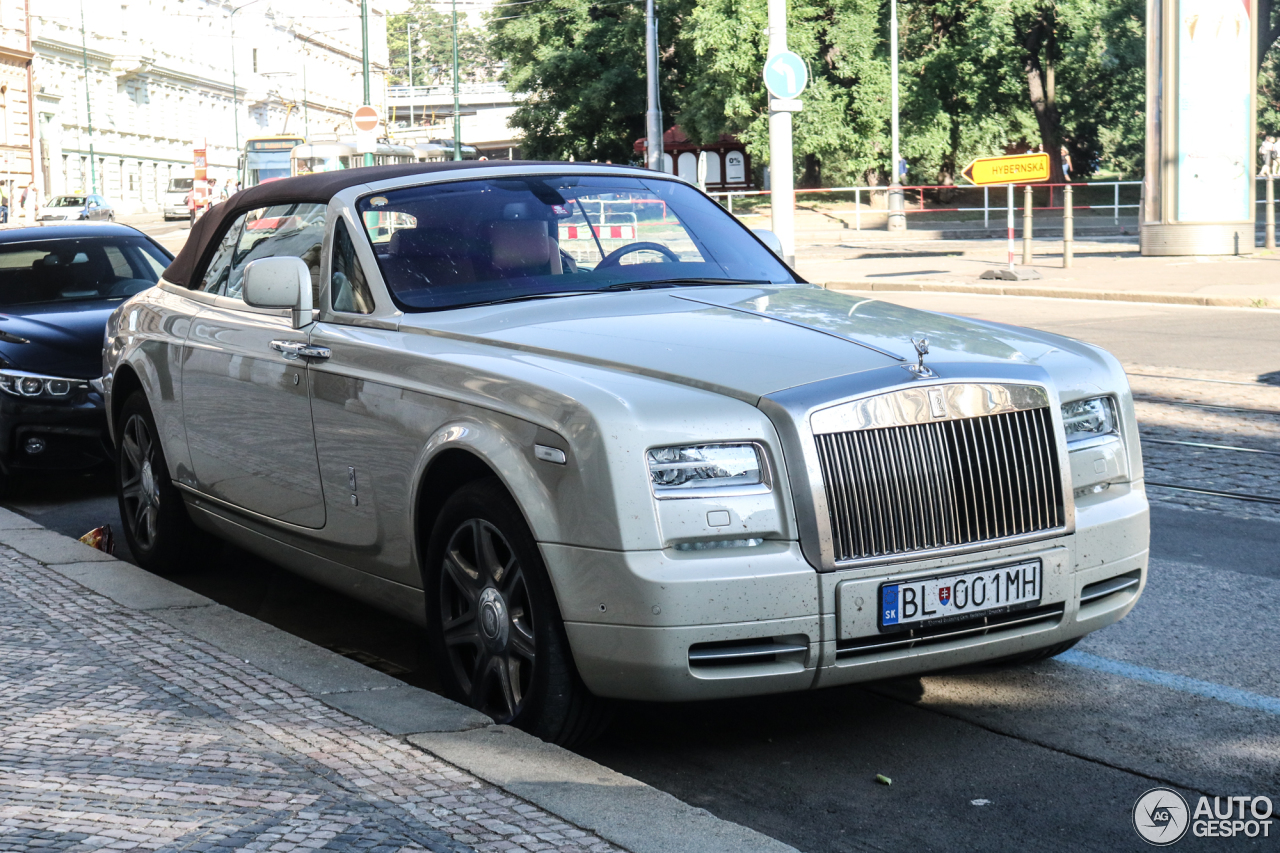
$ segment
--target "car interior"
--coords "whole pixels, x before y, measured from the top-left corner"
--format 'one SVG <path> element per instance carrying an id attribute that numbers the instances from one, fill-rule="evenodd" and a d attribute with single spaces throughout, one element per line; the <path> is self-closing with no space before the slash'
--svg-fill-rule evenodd
<path id="1" fill-rule="evenodd" d="M 155 248 L 148 252 L 138 239 L 95 239 L 61 240 L 0 246 L 0 304 L 7 305 L 73 300 L 122 299 L 140 292 L 154 285 L 168 261 Z"/>

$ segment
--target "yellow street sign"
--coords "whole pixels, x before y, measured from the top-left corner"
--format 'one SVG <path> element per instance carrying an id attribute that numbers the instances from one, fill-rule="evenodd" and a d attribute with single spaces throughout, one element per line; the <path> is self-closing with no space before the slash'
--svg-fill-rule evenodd
<path id="1" fill-rule="evenodd" d="M 961 175 L 975 185 L 1032 183 L 1048 180 L 1050 173 L 1050 158 L 1048 153 L 1033 153 L 1028 154 L 976 159 L 962 170 Z"/>

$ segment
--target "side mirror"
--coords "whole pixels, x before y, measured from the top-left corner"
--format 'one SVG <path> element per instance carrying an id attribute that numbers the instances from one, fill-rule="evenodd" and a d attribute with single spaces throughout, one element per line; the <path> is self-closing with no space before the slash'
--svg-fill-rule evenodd
<path id="1" fill-rule="evenodd" d="M 245 303 L 253 307 L 275 309 L 292 309 L 294 328 L 299 328 L 312 322 L 312 287 L 310 271 L 306 263 L 297 257 L 268 257 L 250 262 L 245 268 L 243 279 L 242 292 Z"/>
<path id="2" fill-rule="evenodd" d="M 770 230 L 766 229 L 752 229 L 752 233 L 766 245 L 776 255 L 781 258 L 783 254 L 783 248 L 780 240 L 776 234 Z"/>

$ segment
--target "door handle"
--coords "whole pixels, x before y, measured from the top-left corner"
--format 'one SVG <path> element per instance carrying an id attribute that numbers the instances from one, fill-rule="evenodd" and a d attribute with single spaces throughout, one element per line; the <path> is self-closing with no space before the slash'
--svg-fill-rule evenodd
<path id="1" fill-rule="evenodd" d="M 303 342 L 274 340 L 269 345 L 272 350 L 282 353 L 287 360 L 295 360 L 300 357 L 305 358 L 326 359 L 331 356 L 331 350 L 326 347 L 308 344 Z"/>

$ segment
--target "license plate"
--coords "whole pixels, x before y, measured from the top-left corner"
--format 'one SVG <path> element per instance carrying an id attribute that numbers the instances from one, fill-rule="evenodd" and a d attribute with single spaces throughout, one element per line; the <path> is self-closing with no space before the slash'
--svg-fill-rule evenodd
<path id="1" fill-rule="evenodd" d="M 1042 565 L 1037 561 L 911 581 L 883 583 L 880 588 L 880 631 L 894 631 L 964 620 L 979 615 L 992 615 L 1035 606 L 1041 599 Z"/>

